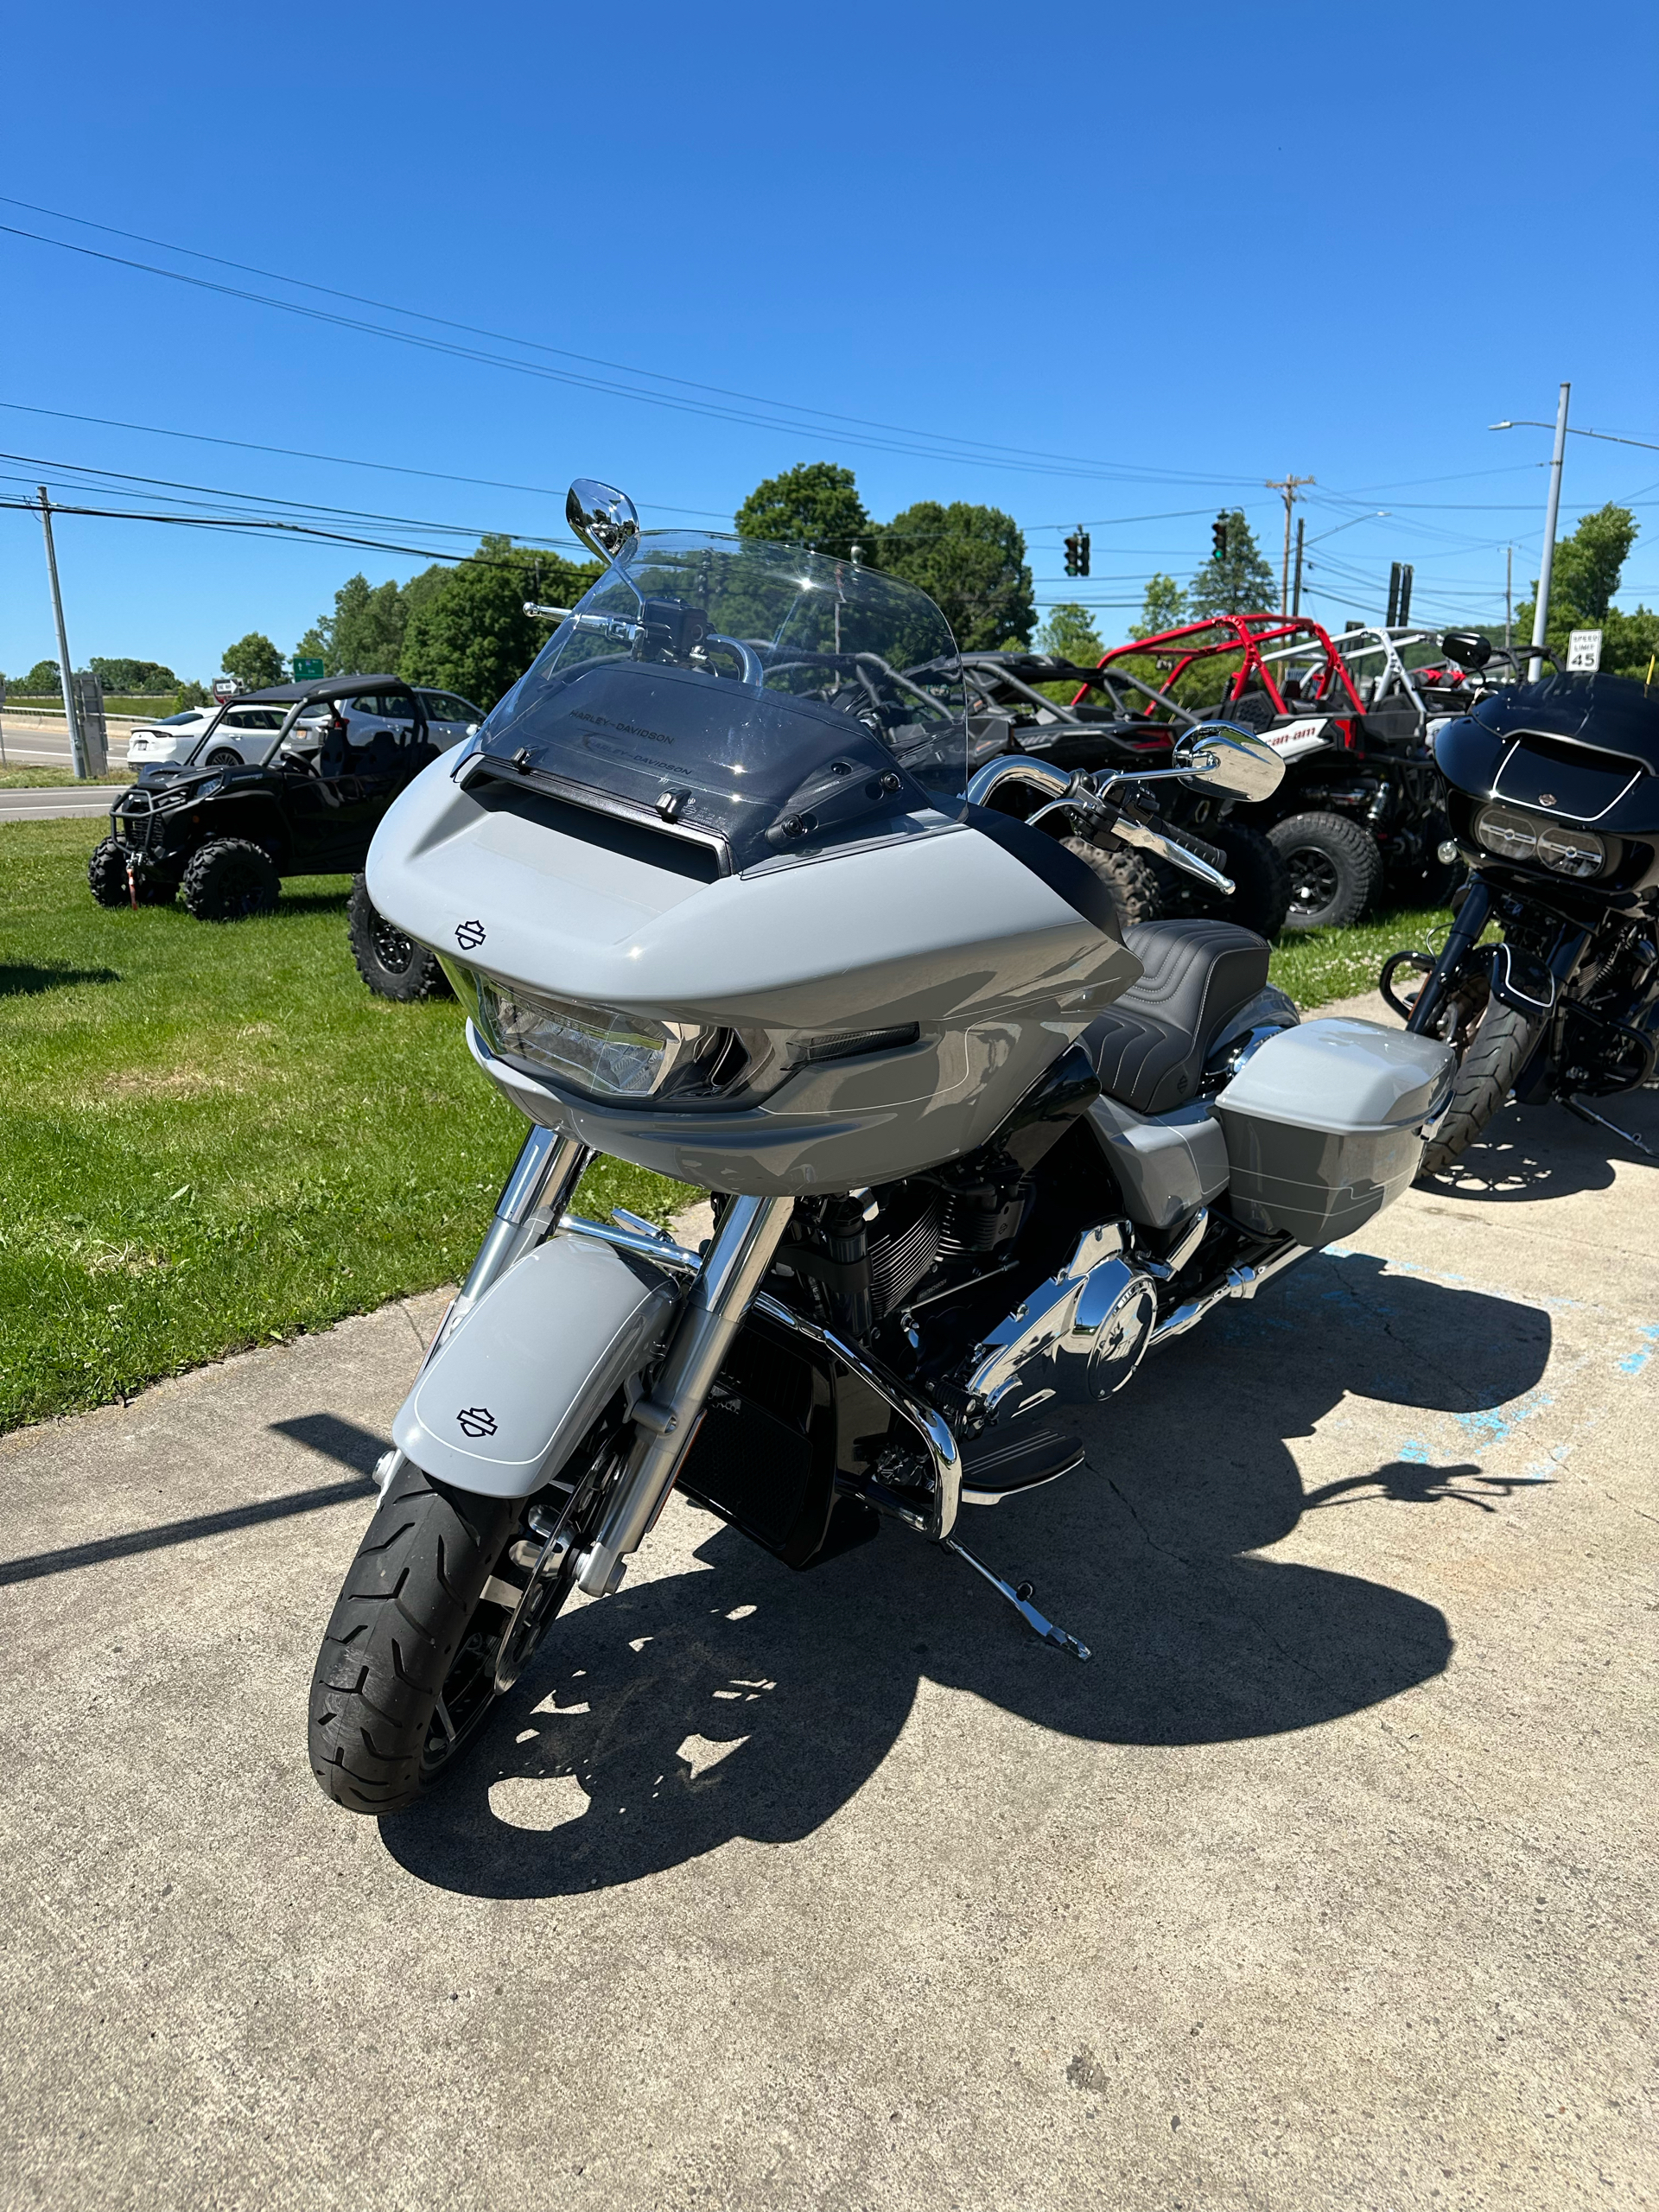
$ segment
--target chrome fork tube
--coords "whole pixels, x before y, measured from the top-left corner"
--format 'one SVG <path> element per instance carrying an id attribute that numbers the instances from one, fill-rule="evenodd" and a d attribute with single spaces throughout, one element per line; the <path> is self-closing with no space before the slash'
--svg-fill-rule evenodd
<path id="1" fill-rule="evenodd" d="M 503 1273 L 527 1250 L 543 1240 L 560 1219 L 592 1154 L 589 1147 L 554 1130 L 536 1124 L 530 1132 L 496 1205 L 493 1224 L 435 1339 L 434 1351 Z"/>
<path id="2" fill-rule="evenodd" d="M 726 1205 L 701 1268 L 688 1293 L 652 1395 L 632 1408 L 638 1440 L 593 1543 L 578 1561 L 576 1579 L 582 1590 L 594 1597 L 610 1593 L 620 1583 L 627 1555 L 639 1547 L 672 1486 L 710 1388 L 769 1267 L 793 1210 L 794 1199 L 734 1197 Z"/>

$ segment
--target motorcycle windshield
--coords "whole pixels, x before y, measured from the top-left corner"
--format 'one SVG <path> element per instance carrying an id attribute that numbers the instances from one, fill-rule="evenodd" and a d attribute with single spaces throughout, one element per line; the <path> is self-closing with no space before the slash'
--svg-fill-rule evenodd
<path id="1" fill-rule="evenodd" d="M 925 834 L 945 825 L 938 809 L 958 806 L 967 782 L 967 732 L 957 648 L 942 613 L 921 591 L 872 569 L 769 542 L 702 533 L 642 533 L 601 577 L 484 723 L 479 742 L 485 754 L 556 781 L 571 797 L 717 839 L 737 872 L 790 856 L 817 857 L 879 836 Z"/>

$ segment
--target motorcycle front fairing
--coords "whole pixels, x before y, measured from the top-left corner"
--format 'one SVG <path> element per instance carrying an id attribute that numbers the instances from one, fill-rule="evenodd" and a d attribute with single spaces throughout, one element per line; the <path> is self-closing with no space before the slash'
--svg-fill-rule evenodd
<path id="1" fill-rule="evenodd" d="M 474 753 L 423 775 L 388 816 L 369 858 L 369 893 L 386 918 L 443 957 L 472 1019 L 479 1062 L 528 1115 L 612 1154 L 692 1182 L 767 1197 L 886 1182 L 961 1154 L 987 1138 L 1049 1064 L 1138 974 L 1099 880 L 1050 837 L 963 804 L 968 744 L 954 646 L 933 603 L 892 578 L 773 545 L 677 536 L 641 538 L 592 592 L 486 723 Z"/>

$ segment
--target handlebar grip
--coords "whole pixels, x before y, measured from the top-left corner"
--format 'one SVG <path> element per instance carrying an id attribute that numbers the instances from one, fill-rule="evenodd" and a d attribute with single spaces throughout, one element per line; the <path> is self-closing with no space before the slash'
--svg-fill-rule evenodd
<path id="1" fill-rule="evenodd" d="M 1229 866 L 1229 855 L 1185 829 L 1178 829 L 1147 807 L 1133 809 L 1120 804 L 1115 810 L 1120 824 L 1145 828 L 1172 845 L 1180 847 L 1211 868 L 1225 874 Z"/>
<path id="2" fill-rule="evenodd" d="M 1205 842 L 1189 831 L 1173 829 L 1161 821 L 1157 826 L 1172 844 L 1179 846 L 1221 873 L 1227 873 L 1230 858 L 1224 850 Z"/>

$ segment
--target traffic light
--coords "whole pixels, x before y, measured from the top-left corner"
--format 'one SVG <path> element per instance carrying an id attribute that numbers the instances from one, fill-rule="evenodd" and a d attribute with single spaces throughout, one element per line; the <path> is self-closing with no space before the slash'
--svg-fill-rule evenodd
<path id="1" fill-rule="evenodd" d="M 1212 525 L 1212 559 L 1218 563 L 1227 559 L 1229 536 L 1229 515 L 1225 512 L 1219 513 Z"/>
<path id="2" fill-rule="evenodd" d="M 1090 570 L 1090 537 L 1080 524 L 1075 534 L 1067 537 L 1065 541 L 1065 572 L 1068 577 L 1088 577 Z"/>

